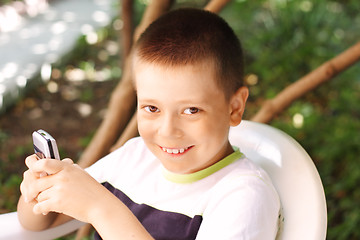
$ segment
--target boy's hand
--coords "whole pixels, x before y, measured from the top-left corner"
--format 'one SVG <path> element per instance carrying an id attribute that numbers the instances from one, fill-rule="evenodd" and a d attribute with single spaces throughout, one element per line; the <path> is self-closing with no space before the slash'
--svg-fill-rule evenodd
<path id="1" fill-rule="evenodd" d="M 37 196 L 40 192 L 41 191 L 36 184 L 36 180 L 46 175 L 44 172 L 38 172 L 33 169 L 33 165 L 40 159 L 34 154 L 26 158 L 25 163 L 26 165 L 29 169 L 23 173 L 23 180 L 20 186 L 20 190 L 24 198 L 27 203 L 35 201 Z"/>
<path id="2" fill-rule="evenodd" d="M 86 222 L 90 222 L 89 216 L 94 208 L 96 209 L 95 205 L 99 204 L 111 193 L 88 174 L 87 172 L 77 165 L 70 159 L 65 159 L 61 161 L 50 159 L 38 159 L 33 155 L 26 159 L 26 165 L 30 168 L 24 174 L 24 179 L 21 185 L 21 191 L 24 197 L 28 201 L 37 201 L 32 211 L 37 214 L 46 214 L 51 211 L 65 214 L 82 221 Z M 40 177 L 40 172 L 45 172 L 49 174 L 48 176 Z"/>

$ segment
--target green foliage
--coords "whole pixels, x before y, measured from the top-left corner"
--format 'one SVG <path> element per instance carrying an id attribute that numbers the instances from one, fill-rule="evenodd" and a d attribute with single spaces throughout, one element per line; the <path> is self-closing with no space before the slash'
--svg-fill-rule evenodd
<path id="1" fill-rule="evenodd" d="M 8 134 L 0 129 L 0 147 L 4 141 L 5 142 L 8 138 Z"/>
<path id="2" fill-rule="evenodd" d="M 17 161 L 24 158 L 29 152 L 33 151 L 32 144 L 30 143 L 25 145 L 20 145 L 15 148 L 13 152 L 9 153 L 7 159 L 2 159 L 0 156 L 0 212 L 15 211 L 17 201 L 20 195 L 19 187 L 22 180 L 22 176 L 18 174 Z M 6 150 L 2 148 L 2 143 L 8 140 L 11 137 L 0 129 L 0 151 Z"/>
<path id="3" fill-rule="evenodd" d="M 95 131 L 91 131 L 88 135 L 83 137 L 84 138 L 79 139 L 79 145 L 83 147 L 85 147 L 89 145 L 92 139 L 95 134 Z"/>
<path id="4" fill-rule="evenodd" d="M 10 211 L 16 211 L 16 205 L 13 203 L 16 203 L 20 195 L 19 187 L 22 180 L 23 179 L 17 175 L 19 174 L 11 174 L 7 179 L 3 179 L 3 181 L 1 181 L 0 188 L 0 209 L 6 209 Z"/>
<path id="5" fill-rule="evenodd" d="M 360 7 L 360 2 L 354 0 L 342 1 L 311 1 L 289 0 L 234 1 L 221 15 L 229 21 L 241 40 L 246 54 L 247 72 L 254 74 L 258 77 L 258 82 L 250 86 L 251 96 L 247 112 L 254 113 L 259 107 L 262 100 L 273 97 L 285 87 L 319 66 L 357 42 L 360 37 L 360 18 L 358 14 Z M 325 190 L 328 209 L 328 234 L 327 239 L 347 240 L 360 238 L 360 231 L 358 227 L 360 223 L 360 191 L 357 186 L 360 181 L 360 166 L 357 161 L 360 154 L 360 105 L 360 70 L 358 62 L 357 64 L 296 102 L 271 123 L 296 138 L 312 157 L 319 171 Z"/>
<path id="6" fill-rule="evenodd" d="M 314 1 L 300 0 L 233 0 L 221 14 L 228 21 L 240 38 L 245 52 L 247 73 L 257 75 L 257 80 L 249 85 L 251 95 L 246 114 L 248 119 L 258 110 L 263 100 L 273 97 L 285 87 L 360 40 L 360 2 L 356 0 L 343 0 L 339 1 L 321 0 Z M 294 103 L 271 123 L 297 139 L 313 159 L 319 171 L 325 190 L 328 209 L 328 239 L 345 240 L 360 239 L 360 204 L 360 189 L 356 186 L 360 181 L 360 166 L 357 162 L 360 151 L 360 71 L 359 62 L 355 65 Z M 97 30 L 98 41 L 89 47 L 85 36 L 81 37 L 68 59 L 63 59 L 61 72 L 66 72 L 66 67 L 82 69 L 90 78 L 105 62 L 111 78 L 118 79 L 121 73 L 118 54 L 99 57 L 99 53 L 109 41 L 104 39 L 116 39 L 116 32 L 109 28 Z M 10 169 L 9 171 L 0 171 L 0 209 L 15 210 L 21 178 Z M 26 152 L 31 152 L 31 145 L 19 147 L 9 155 L 8 160 L 0 159 L 0 169 L 8 169 L 10 164 Z M 135 23 L 139 22 L 145 7 L 145 0 L 139 0 L 135 2 Z M 85 89 L 80 96 L 82 102 L 89 102 L 94 96 L 94 89 Z M 80 140 L 80 146 L 87 146 L 94 132 Z M 0 145 L 10 137 L 0 129 Z M 89 52 L 89 48 L 100 50 Z"/>
<path id="7" fill-rule="evenodd" d="M 13 2 L 13 0 L 0 0 L 0 6 L 8 4 Z M 23 2 L 23 0 L 20 1 Z"/>

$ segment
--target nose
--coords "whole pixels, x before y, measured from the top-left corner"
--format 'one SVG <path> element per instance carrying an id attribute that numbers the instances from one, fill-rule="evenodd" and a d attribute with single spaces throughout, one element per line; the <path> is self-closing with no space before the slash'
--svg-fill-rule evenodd
<path id="1" fill-rule="evenodd" d="M 169 114 L 165 114 L 167 115 L 163 115 L 159 124 L 158 131 L 159 136 L 170 138 L 178 138 L 182 136 L 183 134 L 183 132 L 181 126 L 181 121 L 178 116 L 176 116 Z"/>

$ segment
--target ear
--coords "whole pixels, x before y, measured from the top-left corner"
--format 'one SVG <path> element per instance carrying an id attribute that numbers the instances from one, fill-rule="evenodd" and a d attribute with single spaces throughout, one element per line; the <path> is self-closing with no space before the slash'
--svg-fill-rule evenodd
<path id="1" fill-rule="evenodd" d="M 245 108 L 246 103 L 249 93 L 248 88 L 246 87 L 240 87 L 234 94 L 231 98 L 230 101 L 230 126 L 237 126 L 241 122 Z"/>

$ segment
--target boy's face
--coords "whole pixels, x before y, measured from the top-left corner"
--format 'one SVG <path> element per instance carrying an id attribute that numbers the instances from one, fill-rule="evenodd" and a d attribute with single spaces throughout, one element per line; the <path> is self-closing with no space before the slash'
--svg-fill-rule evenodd
<path id="1" fill-rule="evenodd" d="M 177 173 L 192 173 L 203 169 L 222 159 L 233 151 L 228 139 L 229 127 L 232 123 L 231 114 L 235 105 L 231 100 L 226 100 L 224 93 L 217 85 L 215 81 L 215 73 L 211 64 L 202 63 L 195 65 L 168 67 L 136 61 L 134 70 L 138 102 L 138 124 L 139 132 L 147 146 L 168 170 Z M 245 97 L 242 108 L 245 105 Z"/>

